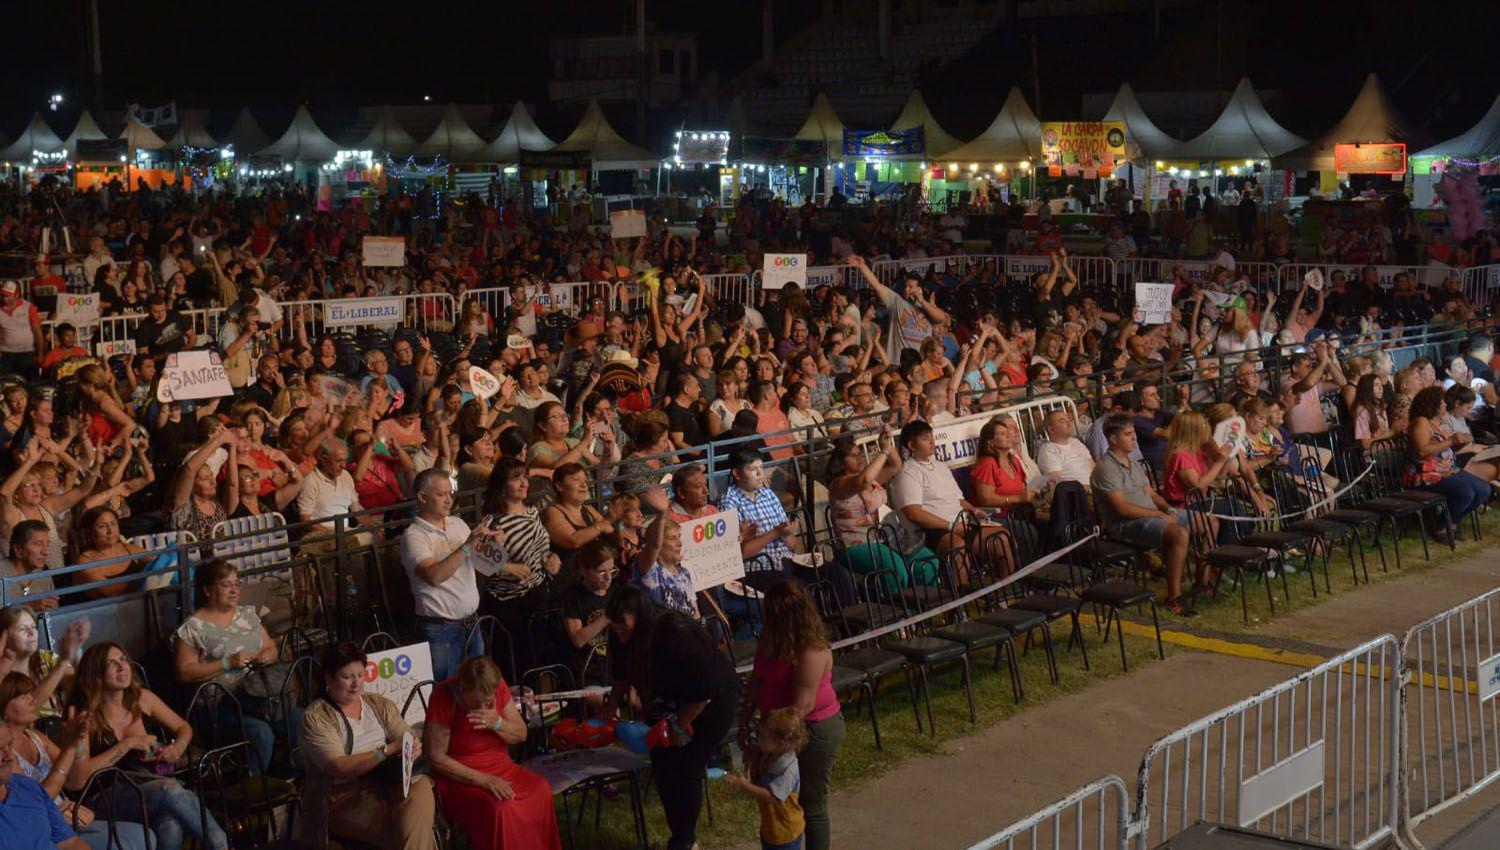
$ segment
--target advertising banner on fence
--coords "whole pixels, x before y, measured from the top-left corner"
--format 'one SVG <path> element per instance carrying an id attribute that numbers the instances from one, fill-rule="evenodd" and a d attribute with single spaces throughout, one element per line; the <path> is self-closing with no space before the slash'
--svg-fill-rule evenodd
<path id="1" fill-rule="evenodd" d="M 336 299 L 325 302 L 324 313 L 324 327 L 388 326 L 401 324 L 405 317 L 405 300 L 400 297 L 378 298 Z"/>
<path id="2" fill-rule="evenodd" d="M 96 355 L 104 360 L 114 356 L 134 354 L 138 351 L 135 341 L 127 338 L 122 340 L 108 341 L 96 343 L 95 348 Z"/>
<path id="3" fill-rule="evenodd" d="M 404 267 L 405 237 L 364 236 L 362 242 L 363 265 L 374 267 Z"/>
<path id="4" fill-rule="evenodd" d="M 157 400 L 163 402 L 224 397 L 232 395 L 233 390 L 218 352 L 209 350 L 191 350 L 168 355 L 162 370 L 162 377 L 158 385 Z"/>
<path id="5" fill-rule="evenodd" d="M 740 545 L 740 520 L 737 510 L 726 510 L 680 524 L 683 566 L 692 574 L 694 592 L 705 590 L 744 576 L 745 570 Z"/>
<path id="6" fill-rule="evenodd" d="M 1051 266 L 1051 259 L 1047 256 L 1005 256 L 1005 275 L 1008 281 L 1015 282 L 1023 282 L 1030 281 L 1036 274 L 1047 272 Z"/>
<path id="7" fill-rule="evenodd" d="M 1074 174 L 1084 171 L 1092 171 L 1108 177 L 1116 164 L 1125 160 L 1126 135 L 1124 122 L 1112 121 L 1090 122 L 1043 122 L 1041 144 L 1043 161 L 1054 174 L 1063 172 Z"/>
<path id="8" fill-rule="evenodd" d="M 925 153 L 925 129 L 919 126 L 905 130 L 845 130 L 843 134 L 843 151 L 845 156 L 854 157 L 871 157 L 909 155 Z"/>
<path id="9" fill-rule="evenodd" d="M 423 642 L 380 652 L 368 653 L 363 688 L 364 692 L 379 694 L 393 701 L 398 708 L 404 705 L 411 691 L 417 684 L 434 678 L 429 644 Z M 405 716 L 408 723 L 424 722 L 426 712 L 420 700 L 414 700 Z"/>
<path id="10" fill-rule="evenodd" d="M 1370 144 L 1335 144 L 1335 172 L 1342 173 L 1383 174 L 1387 175 L 1404 174 L 1407 168 L 1407 151 L 1405 143 L 1374 143 Z"/>
<path id="11" fill-rule="evenodd" d="M 782 254 L 766 253 L 764 257 L 762 275 L 762 289 L 777 290 L 784 288 L 788 284 L 795 284 L 805 289 L 808 281 L 807 254 Z"/>

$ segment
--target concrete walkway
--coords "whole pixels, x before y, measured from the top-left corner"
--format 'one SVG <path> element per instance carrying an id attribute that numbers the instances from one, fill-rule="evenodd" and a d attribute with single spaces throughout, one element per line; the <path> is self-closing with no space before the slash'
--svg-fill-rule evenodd
<path id="1" fill-rule="evenodd" d="M 1156 739 L 1222 707 L 1296 675 L 1297 667 L 1288 664 L 1179 649 L 1169 649 L 1168 659 L 1145 667 L 1126 678 L 1101 682 L 1081 692 L 1039 704 L 1008 721 L 951 743 L 943 755 L 912 760 L 890 774 L 831 796 L 835 846 L 841 848 L 964 848 L 1089 782 L 1111 773 L 1119 775 L 1133 791 L 1142 754 Z M 1245 634 L 1219 636 L 1233 640 L 1331 655 L 1385 632 L 1401 637 L 1406 629 L 1435 614 L 1500 585 L 1500 560 L 1494 548 L 1463 562 L 1345 593 Z M 1487 810 L 1479 799 L 1438 816 L 1424 826 L 1424 842 L 1431 849 Z M 1500 801 L 1500 790 L 1480 795 L 1491 806 Z M 1500 837 L 1475 846 L 1500 847 Z M 1107 653 L 1098 654 L 1099 663 L 1108 663 Z M 1470 845 L 1456 844 L 1453 850 L 1469 850 Z M 1493 824 L 1480 827 L 1488 837 Z"/>

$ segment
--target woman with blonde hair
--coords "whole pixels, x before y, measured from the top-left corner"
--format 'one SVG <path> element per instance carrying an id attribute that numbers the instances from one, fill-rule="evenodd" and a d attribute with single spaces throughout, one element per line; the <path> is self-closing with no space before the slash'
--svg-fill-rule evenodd
<path id="1" fill-rule="evenodd" d="M 801 781 L 800 800 L 805 814 L 807 850 L 826 850 L 830 845 L 830 824 L 826 796 L 834 764 L 846 734 L 840 704 L 831 684 L 833 658 L 826 630 L 810 597 L 800 583 L 786 578 L 769 588 L 762 603 L 763 623 L 739 718 L 739 743 L 744 750 L 751 751 L 751 723 L 755 716 L 765 717 L 779 709 L 794 708 L 807 728 L 808 741 L 798 754 Z"/>
<path id="2" fill-rule="evenodd" d="M 1343 370 L 1345 374 L 1346 382 L 1340 389 L 1340 393 L 1344 411 L 1352 413 L 1356 392 L 1356 386 L 1362 377 L 1367 374 L 1373 374 L 1374 366 L 1371 358 L 1363 355 L 1354 355 L 1344 361 Z"/>
<path id="3" fill-rule="evenodd" d="M 1234 299 L 1225 311 L 1215 342 L 1214 349 L 1218 354 L 1240 354 L 1244 352 L 1257 350 L 1263 346 L 1261 334 L 1256 328 L 1243 299 Z"/>
<path id="4" fill-rule="evenodd" d="M 117 393 L 109 374 L 103 367 L 96 364 L 89 364 L 78 371 L 78 387 L 83 403 L 80 408 L 87 415 L 89 422 L 87 433 L 90 441 L 97 447 L 112 449 L 123 444 L 134 430 L 136 425 Z"/>

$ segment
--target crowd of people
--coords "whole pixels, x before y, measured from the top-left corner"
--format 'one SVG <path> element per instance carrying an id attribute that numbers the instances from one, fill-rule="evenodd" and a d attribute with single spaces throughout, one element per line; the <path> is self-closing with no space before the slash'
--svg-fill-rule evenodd
<path id="1" fill-rule="evenodd" d="M 951 264 L 884 281 L 865 256 L 947 256 L 965 241 L 959 223 L 934 220 L 908 231 L 879 216 L 857 224 L 813 203 L 790 211 L 772 202 L 738 211 L 731 243 L 712 227 L 685 234 L 654 221 L 646 237 L 625 240 L 470 195 L 419 218 L 393 199 L 324 213 L 297 186 L 247 195 L 105 190 L 65 196 L 61 211 L 89 252 L 79 263 L 106 316 L 134 315 L 134 353 L 100 358 L 70 325 L 43 322 L 62 284 L 42 261 L 31 278 L 0 283 L 0 537 L 7 597 L 0 659 L 1 771 L 19 771 L 0 791 L 36 800 L 37 833 L 99 841 L 88 824 L 103 802 L 77 798 L 93 773 L 117 765 L 144 779 L 150 821 L 121 840 L 225 847 L 229 838 L 170 768 L 224 727 L 243 721 L 250 770 L 285 771 L 298 751 L 309 841 L 342 835 L 394 847 L 431 847 L 438 808 L 479 847 L 558 847 L 548 784 L 509 755 L 531 735 L 516 684 L 524 670 L 554 664 L 609 690 L 589 711 L 667 722 L 667 741 L 650 755 L 674 850 L 694 847 L 703 773 L 736 728 L 750 771 L 729 783 L 758 801 L 766 847 L 830 846 L 826 788 L 844 735 L 825 618 L 803 583 L 825 579 L 839 600 L 853 600 L 876 572 L 896 588 L 977 582 L 955 553 L 1000 551 L 999 575 L 1021 566 L 1017 547 L 989 543 L 1019 532 L 1058 543 L 1077 520 L 1063 505 L 1092 504 L 1105 534 L 1142 547 L 1161 572 L 1164 605 L 1183 616 L 1216 587 L 1212 571 L 1192 555 L 1188 512 L 1294 512 L 1343 486 L 1344 452 L 1396 449 L 1404 482 L 1442 494 L 1453 526 L 1492 498 L 1496 354 L 1477 305 L 1458 287 L 1335 274 L 1272 292 L 1238 272 L 1227 244 L 1203 278 L 1178 271 L 1169 321 L 1143 326 L 1118 282 L 1080 274 L 1063 243 L 1038 232 L 1047 269 L 1027 279 L 1008 278 L 1000 263 Z M 404 799 L 388 793 L 408 723 L 390 700 L 362 690 L 365 655 L 337 641 L 321 656 L 322 695 L 278 722 L 261 672 L 288 664 L 267 611 L 242 599 L 259 580 L 218 559 L 195 567 L 197 603 L 170 637 L 172 692 L 150 690 L 124 647 L 74 628 L 42 650 L 36 620 L 57 609 L 134 593 L 178 571 L 177 562 L 137 536 L 167 529 L 203 542 L 277 513 L 292 530 L 289 548 L 319 564 L 354 551 L 409 590 L 392 612 L 404 637 L 427 642 L 437 681 L 419 737 L 427 769 Z M 711 273 L 747 270 L 757 251 L 799 246 L 848 264 L 854 284 L 759 292 L 747 302 L 709 284 Z M 683 526 L 733 508 L 745 563 L 779 580 L 697 589 L 683 556 Z M 331 333 L 320 322 L 325 299 L 446 292 L 459 308 L 390 327 Z M 217 351 L 235 394 L 210 400 L 159 400 L 167 358 L 200 347 Z M 1381 330 L 1421 324 L 1473 328 L 1445 359 L 1397 364 L 1376 339 Z M 33 251 L 56 212 L 25 197 L 0 210 L 0 250 Z M 384 270 L 359 263 L 361 235 L 406 235 L 407 266 Z M 961 468 L 939 439 L 954 420 L 990 412 Z M 1007 404 L 1060 397 L 1044 414 L 1003 412 Z M 210 683 L 239 702 L 176 699 Z M 1222 444 L 1214 428 L 1239 416 L 1244 442 Z M 587 281 L 571 306 L 550 295 L 567 281 Z M 504 647 L 474 624 L 487 614 L 505 628 Z M 732 659 L 725 647 L 754 637 L 754 658 Z M 1140 226 L 1122 205 L 1116 240 Z M 833 558 L 802 558 L 826 540 Z"/>

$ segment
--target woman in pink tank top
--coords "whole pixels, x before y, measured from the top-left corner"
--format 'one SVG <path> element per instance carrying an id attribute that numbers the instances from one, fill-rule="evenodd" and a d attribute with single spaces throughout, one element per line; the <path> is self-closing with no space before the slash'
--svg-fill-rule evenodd
<path id="1" fill-rule="evenodd" d="M 806 850 L 828 850 L 831 832 L 826 795 L 833 767 L 846 732 L 839 702 L 831 684 L 833 658 L 825 627 L 803 585 L 788 578 L 769 588 L 762 602 L 763 624 L 740 718 L 739 743 L 752 759 L 750 736 L 754 716 L 789 706 L 799 709 L 809 730 L 808 744 L 797 754 L 802 783 L 799 799 L 804 811 Z"/>

